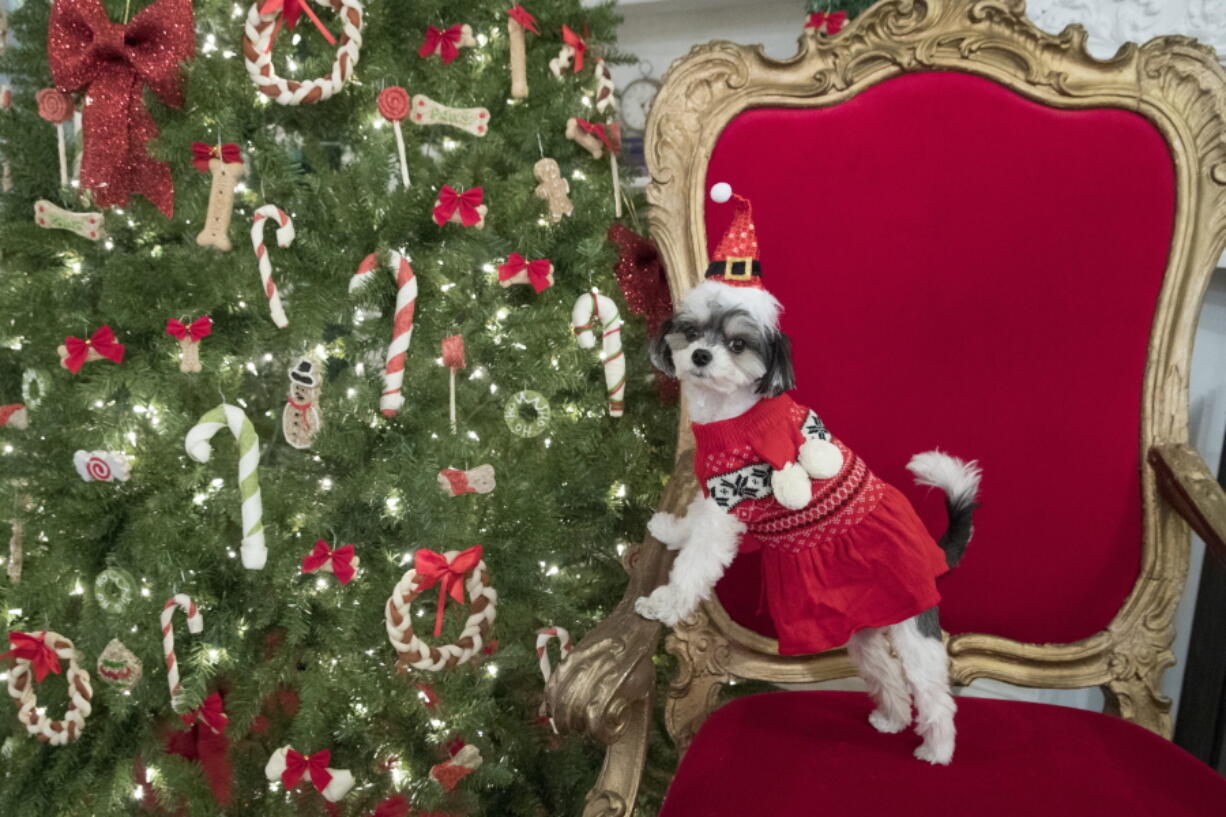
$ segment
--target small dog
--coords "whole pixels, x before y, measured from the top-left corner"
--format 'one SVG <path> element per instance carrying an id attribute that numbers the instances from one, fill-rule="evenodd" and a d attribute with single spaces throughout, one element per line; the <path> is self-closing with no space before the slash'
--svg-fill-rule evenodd
<path id="1" fill-rule="evenodd" d="M 635 602 L 640 615 L 673 626 L 706 599 L 737 553 L 762 549 L 764 594 L 779 635 L 780 654 L 811 654 L 846 643 L 877 707 L 868 719 L 877 730 L 894 734 L 912 723 L 912 698 L 917 712 L 918 758 L 937 764 L 949 764 L 955 747 L 955 704 L 949 690 L 948 665 L 937 616 L 935 578 L 956 565 L 970 540 L 980 478 L 979 468 L 935 450 L 916 455 L 907 466 L 919 482 L 945 491 L 950 526 L 936 544 L 898 490 L 876 478 L 856 455 L 829 433 L 818 417 L 786 395 L 795 385 L 788 338 L 779 330 L 780 303 L 762 288 L 748 201 L 737 197 L 743 208 L 707 272 L 707 280 L 689 292 L 652 347 L 652 364 L 680 381 L 697 442 L 695 466 L 702 488 L 682 517 L 657 512 L 648 525 L 651 535 L 678 553 L 668 583 Z"/>

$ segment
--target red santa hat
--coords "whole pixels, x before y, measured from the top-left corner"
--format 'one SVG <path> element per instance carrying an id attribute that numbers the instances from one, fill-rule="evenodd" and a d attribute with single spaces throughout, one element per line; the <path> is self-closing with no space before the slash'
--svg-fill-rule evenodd
<path id="1" fill-rule="evenodd" d="M 712 186 L 710 193 L 712 200 L 717 203 L 732 201 L 735 211 L 732 221 L 716 248 L 705 274 L 705 278 L 732 286 L 764 289 L 761 276 L 761 266 L 758 256 L 758 244 L 752 214 L 752 205 L 748 199 L 733 192 L 729 183 L 721 182 Z"/>

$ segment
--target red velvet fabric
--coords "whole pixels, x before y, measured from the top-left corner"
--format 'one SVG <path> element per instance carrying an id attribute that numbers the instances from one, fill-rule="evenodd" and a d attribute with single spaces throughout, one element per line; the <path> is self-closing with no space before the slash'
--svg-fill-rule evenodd
<path id="1" fill-rule="evenodd" d="M 959 699 L 957 748 L 951 765 L 938 768 L 911 756 L 920 739 L 911 730 L 891 736 L 878 733 L 866 721 L 872 706 L 867 695 L 847 692 L 801 692 L 751 695 L 722 706 L 704 725 L 683 758 L 659 817 L 813 817 L 820 814 L 835 817 L 983 817 L 1119 817 L 1123 815 L 1160 815 L 1164 817 L 1218 817 L 1226 812 L 1226 780 L 1175 745 L 1123 720 L 1091 712 L 1041 704 L 967 698 Z"/>
<path id="2" fill-rule="evenodd" d="M 1075 641 L 1103 629 L 1116 613 L 1138 575 L 1141 548 L 1140 397 L 1149 333 L 1172 238 L 1175 182 L 1171 155 L 1159 132 L 1139 114 L 1114 109 L 1067 111 L 1046 108 L 986 79 L 952 72 L 912 74 L 886 81 L 831 109 L 755 109 L 738 116 L 719 137 L 709 164 L 707 182 L 726 181 L 753 202 L 764 280 L 785 305 L 784 329 L 793 337 L 799 400 L 811 407 L 877 474 L 909 495 L 934 535 L 946 526 L 941 497 L 916 488 L 903 467 L 913 453 L 935 447 L 981 461 L 985 474 L 974 539 L 961 566 L 940 581 L 943 623 L 950 632 L 986 632 L 1034 643 Z M 769 620 L 758 611 L 758 558 L 749 554 L 739 558 L 717 590 L 733 618 L 770 635 Z M 707 243 L 712 249 L 732 216 L 732 207 L 707 202 Z"/>

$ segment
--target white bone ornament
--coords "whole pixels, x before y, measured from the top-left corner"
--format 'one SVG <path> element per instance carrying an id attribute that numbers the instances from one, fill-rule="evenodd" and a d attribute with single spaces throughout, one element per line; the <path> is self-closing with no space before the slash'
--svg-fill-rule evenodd
<path id="1" fill-rule="evenodd" d="M 453 108 L 437 102 L 422 94 L 414 94 L 411 99 L 409 119 L 415 124 L 420 126 L 435 125 L 447 125 L 467 132 L 477 136 L 484 136 L 488 131 L 490 115 L 485 107 L 469 108 Z"/>
<path id="2" fill-rule="evenodd" d="M 235 187 L 245 171 L 245 164 L 241 162 L 225 162 L 217 158 L 209 160 L 209 171 L 212 177 L 205 226 L 196 239 L 197 245 L 228 252 L 232 247 L 228 234 L 234 203 Z"/>
<path id="3" fill-rule="evenodd" d="M 77 213 L 61 208 L 46 200 L 37 200 L 34 206 L 34 219 L 39 226 L 48 229 L 66 230 L 87 239 L 97 241 L 105 237 L 101 212 L 91 212 Z"/>
<path id="4" fill-rule="evenodd" d="M 332 779 L 320 794 L 328 801 L 334 803 L 344 798 L 354 786 L 356 780 L 349 770 L 330 768 L 326 769 Z M 265 771 L 267 779 L 273 783 L 279 783 L 287 766 L 286 756 L 291 747 L 287 745 L 274 751 L 266 765 Z M 309 782 L 309 773 L 303 779 Z"/>

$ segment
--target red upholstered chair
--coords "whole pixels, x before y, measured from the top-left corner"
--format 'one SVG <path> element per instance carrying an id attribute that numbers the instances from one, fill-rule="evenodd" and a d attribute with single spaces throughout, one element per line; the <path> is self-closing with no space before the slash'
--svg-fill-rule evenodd
<path id="1" fill-rule="evenodd" d="M 785 305 L 784 329 L 792 336 L 800 397 L 881 476 L 905 491 L 935 532 L 944 526 L 941 500 L 915 487 L 902 467 L 913 453 L 935 447 L 982 462 L 984 480 L 974 539 L 961 565 L 939 583 L 954 683 L 990 678 L 1030 687 L 1102 687 L 1107 714 L 1025 703 L 959 698 L 958 747 L 951 767 L 932 767 L 912 757 L 915 734 L 881 735 L 867 725 L 868 696 L 843 692 L 782 692 L 743 696 L 721 707 L 721 688 L 735 678 L 808 683 L 854 674 L 843 650 L 782 659 L 762 607 L 758 563 L 739 555 L 709 601 L 666 640 L 679 665 L 665 703 L 665 724 L 685 753 L 661 813 L 667 817 L 741 815 L 948 815 L 1226 814 L 1226 781 L 1168 742 L 1170 701 L 1160 692 L 1161 673 L 1171 662 L 1172 620 L 1188 564 L 1188 522 L 1219 548 L 1226 525 L 1226 499 L 1187 441 L 1188 362 L 1202 292 L 1226 241 L 1226 75 L 1210 51 L 1182 38 L 1159 39 L 1100 63 L 1086 55 L 1080 28 L 1053 37 L 1031 26 L 1020 0 L 883 0 L 835 37 L 807 32 L 796 57 L 777 63 L 754 49 L 720 42 L 696 49 L 669 70 L 648 125 L 651 219 L 677 297 L 698 282 L 732 209 L 706 205 L 709 184 L 725 180 L 753 202 L 765 282 Z M 624 601 L 557 670 L 547 691 L 557 725 L 608 743 L 608 757 L 584 813 L 619 816 L 632 809 L 644 760 L 660 626 L 635 615 L 632 601 L 666 580 L 672 556 L 650 537 L 637 552 Z M 662 506 L 679 513 L 694 493 L 691 436 L 681 422 L 677 468 Z"/>

